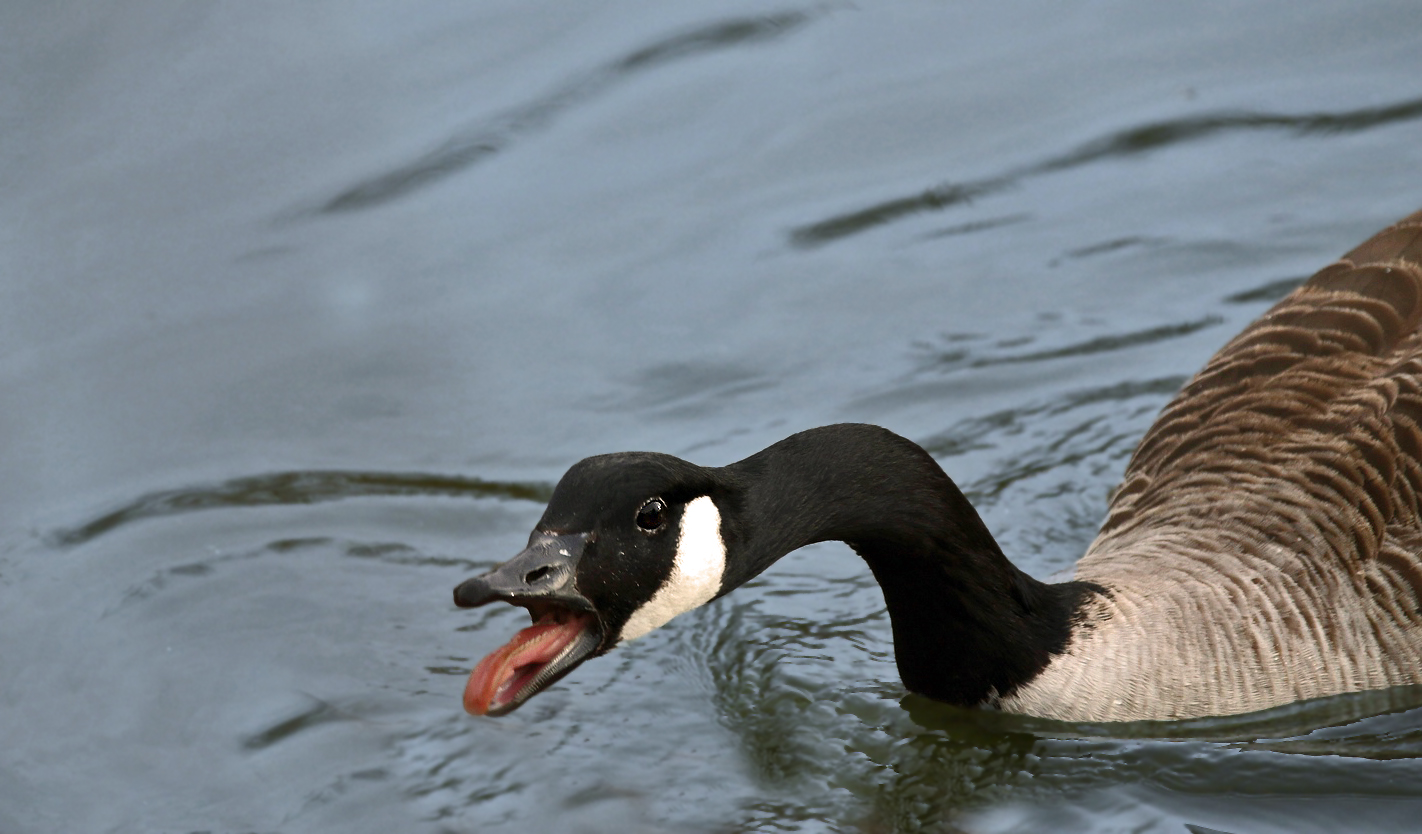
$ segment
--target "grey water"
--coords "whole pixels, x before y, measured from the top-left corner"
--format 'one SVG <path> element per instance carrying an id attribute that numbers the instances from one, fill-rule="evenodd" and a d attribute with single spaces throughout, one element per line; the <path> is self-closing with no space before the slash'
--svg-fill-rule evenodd
<path id="1" fill-rule="evenodd" d="M 923 443 L 971 497 L 1011 558 L 1038 577 L 1069 567 L 1089 542 L 1132 447 L 1169 396 L 1232 334 L 1313 271 L 1422 203 L 1422 8 L 1415 0 L 1081 4 L 508 2 L 116 4 L 7 2 L 0 16 L 0 832 L 1234 832 L 1422 831 L 1422 694 L 1406 691 L 1340 698 L 1246 717 L 1162 725 L 1076 726 L 960 710 L 905 696 L 879 591 L 854 553 L 837 544 L 804 549 L 738 592 L 584 667 L 502 720 L 465 716 L 459 698 L 470 667 L 527 621 L 520 610 L 454 609 L 450 588 L 518 551 L 560 473 L 586 454 L 641 448 L 724 465 L 801 428 L 847 420 L 879 423 Z"/>

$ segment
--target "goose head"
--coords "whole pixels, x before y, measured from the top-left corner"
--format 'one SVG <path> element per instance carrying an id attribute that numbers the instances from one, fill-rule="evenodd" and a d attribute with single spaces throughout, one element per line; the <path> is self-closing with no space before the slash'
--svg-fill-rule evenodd
<path id="1" fill-rule="evenodd" d="M 664 454 L 622 453 L 592 457 L 579 462 L 560 480 L 525 549 L 491 571 L 463 582 L 453 590 L 455 604 L 466 609 L 500 601 L 527 609 L 534 623 L 475 666 L 464 693 L 464 709 L 475 715 L 500 715 L 510 712 L 590 658 L 643 635 L 721 594 L 726 570 L 726 535 L 718 502 L 730 500 L 729 485 L 713 471 Z"/>

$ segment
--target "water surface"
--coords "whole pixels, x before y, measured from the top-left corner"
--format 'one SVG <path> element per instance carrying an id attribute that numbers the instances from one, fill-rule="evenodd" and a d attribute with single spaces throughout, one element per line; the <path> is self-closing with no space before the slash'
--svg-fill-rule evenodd
<path id="1" fill-rule="evenodd" d="M 452 608 L 452 586 L 518 551 L 558 475 L 588 453 L 647 448 L 723 465 L 801 428 L 849 419 L 883 424 L 924 444 L 971 496 L 1010 557 L 1039 577 L 1069 566 L 1088 544 L 1131 449 L 1167 398 L 1232 334 L 1318 267 L 1422 203 L 1422 5 L 1378 3 L 996 5 L 979 9 L 940 4 L 447 3 L 97 7 L 74 2 L 13 3 L 0 10 L 0 663 L 0 829 L 6 832 L 905 831 L 1395 831 L 1416 828 L 1422 797 L 1422 698 L 1412 691 L 1331 700 L 1228 721 L 1120 727 L 1077 726 L 958 710 L 904 696 L 879 593 L 859 559 L 839 544 L 806 548 L 735 594 L 585 667 L 504 720 L 469 718 L 458 700 L 469 667 L 523 624 L 522 611 Z"/>

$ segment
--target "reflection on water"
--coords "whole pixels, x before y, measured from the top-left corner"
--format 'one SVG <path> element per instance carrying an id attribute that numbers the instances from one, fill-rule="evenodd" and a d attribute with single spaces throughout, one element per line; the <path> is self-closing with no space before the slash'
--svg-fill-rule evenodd
<path id="1" fill-rule="evenodd" d="M 373 646 L 377 666 L 397 663 L 396 691 L 371 703 L 324 697 L 319 676 L 291 698 L 258 708 L 219 733 L 239 760 L 302 748 L 324 749 L 340 737 L 375 735 L 375 748 L 326 772 L 330 800 L 364 786 L 395 787 L 425 819 L 539 825 L 572 815 L 612 826 L 658 820 L 672 830 L 698 830 L 712 810 L 725 830 L 760 831 L 832 820 L 869 830 L 995 830 L 1009 807 L 1014 824 L 1036 821 L 1063 797 L 1141 790 L 1268 797 L 1409 797 L 1422 773 L 1422 687 L 1341 696 L 1228 718 L 1112 725 L 1071 724 L 951 707 L 905 693 L 896 681 L 889 625 L 872 578 L 845 547 L 817 545 L 720 604 L 687 616 L 689 622 L 599 660 L 505 721 L 472 721 L 449 706 L 479 651 L 471 641 L 504 636 L 523 612 L 482 608 L 428 648 L 421 676 L 411 678 L 407 648 L 382 636 Z M 104 618 L 159 624 L 186 610 L 204 610 L 218 621 L 185 638 L 210 655 L 225 628 L 250 621 L 244 605 L 224 613 L 187 607 L 213 592 L 263 582 L 264 561 L 374 560 L 386 577 L 402 572 L 406 589 L 429 584 L 431 592 L 475 568 L 468 559 L 448 559 L 398 542 L 346 541 L 311 535 L 280 537 L 253 551 L 225 551 L 159 569 L 127 590 Z M 235 489 L 172 491 L 166 501 L 135 502 L 133 508 L 159 506 L 169 518 L 191 510 L 213 519 L 268 505 L 315 509 L 343 493 L 329 472 L 302 478 L 286 473 L 273 481 L 282 488 L 243 492 L 281 500 L 215 500 Z M 472 495 L 464 480 L 347 472 L 350 498 L 529 498 L 523 493 L 494 490 Z M 321 598 L 341 589 L 302 587 L 350 573 L 316 570 L 291 589 L 292 599 Z M 609 765 L 607 755 L 635 763 L 651 754 L 674 796 L 647 786 L 643 765 Z M 1015 464 L 1041 473 L 1068 470 L 1045 449 L 1022 454 Z M 287 638 L 282 616 L 256 645 Z M 93 548 L 95 534 L 64 539 L 68 547 Z M 1099 820 L 1087 813 L 1079 826 L 1092 829 Z M 420 706 L 414 714 L 398 705 L 408 698 Z M 379 624 L 366 622 L 359 631 L 378 634 Z"/>
<path id="2" fill-rule="evenodd" d="M 49 538 L 60 547 L 80 545 L 119 527 L 144 519 L 210 509 L 309 504 L 372 496 L 439 496 L 472 498 L 491 497 L 546 503 L 552 492 L 552 484 L 495 482 L 474 478 L 416 473 L 302 471 L 274 473 L 233 479 L 217 485 L 164 490 L 140 496 L 128 504 L 75 527 L 56 531 Z"/>
<path id="3" fill-rule="evenodd" d="M 1215 348 L 1326 261 L 1422 203 L 1412 172 L 1422 166 L 1418 3 L 1372 1 L 1217 9 L 1203 28 L 1196 8 L 1110 4 L 1067 14 L 1041 4 L 735 7 L 497 3 L 302 11 L 240 5 L 95 14 L 89 5 L 19 4 L 0 10 L 0 32 L 25 32 L 0 52 L 14 96 L 0 159 L 0 469 L 0 831 L 668 832 L 1391 831 L 1413 829 L 1422 800 L 1422 693 L 1412 689 L 1344 696 L 1244 716 L 1167 724 L 1075 725 L 941 706 L 903 692 L 881 594 L 861 560 L 840 544 L 806 547 L 731 596 L 584 666 L 510 717 L 478 720 L 459 709 L 469 668 L 528 620 L 514 608 L 453 609 L 449 588 L 520 549 L 561 471 L 585 454 L 640 447 L 723 465 L 808 425 L 864 419 L 918 439 L 965 489 L 1012 558 L 1036 576 L 1068 568 L 1092 538 L 1111 489 L 1153 415 Z"/>
<path id="4" fill-rule="evenodd" d="M 583 71 L 574 80 L 548 94 L 450 138 L 442 146 L 413 161 L 348 188 L 325 203 L 320 210 L 327 214 L 375 207 L 453 175 L 501 151 L 524 135 L 548 128 L 563 111 L 587 101 L 637 74 L 672 62 L 735 47 L 775 40 L 806 24 L 817 15 L 807 12 L 789 12 L 781 14 L 729 20 L 700 26 L 637 49 L 591 72 Z"/>
<path id="5" fill-rule="evenodd" d="M 898 198 L 798 227 L 789 234 L 792 244 L 803 247 L 822 245 L 920 213 L 945 210 L 1015 186 L 1026 179 L 1112 159 L 1121 159 L 1178 145 L 1210 139 L 1222 134 L 1249 131 L 1286 131 L 1298 137 L 1330 137 L 1422 119 L 1422 99 L 1413 98 L 1378 107 L 1369 107 L 1334 113 L 1306 113 L 1295 115 L 1260 113 L 1215 113 L 1130 127 L 1093 140 L 1062 154 L 999 175 L 969 183 L 944 183 L 911 196 Z"/>

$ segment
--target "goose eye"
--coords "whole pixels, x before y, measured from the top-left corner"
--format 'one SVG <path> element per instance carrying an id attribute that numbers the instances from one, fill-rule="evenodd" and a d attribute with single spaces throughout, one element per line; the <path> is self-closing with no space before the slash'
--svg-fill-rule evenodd
<path id="1" fill-rule="evenodd" d="M 659 498 L 654 498 L 647 501 L 637 512 L 636 521 L 638 527 L 647 532 L 652 532 L 662 527 L 666 520 L 665 516 L 667 508 L 666 504 Z"/>

